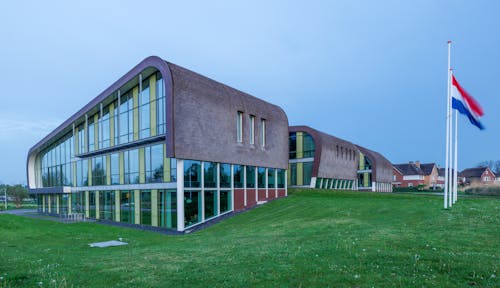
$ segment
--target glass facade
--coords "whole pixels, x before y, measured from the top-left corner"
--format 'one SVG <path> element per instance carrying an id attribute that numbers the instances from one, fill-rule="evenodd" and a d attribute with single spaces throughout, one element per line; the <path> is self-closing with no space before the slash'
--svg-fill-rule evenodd
<path id="1" fill-rule="evenodd" d="M 289 159 L 295 160 L 289 164 L 289 182 L 290 186 L 310 186 L 312 176 L 313 160 L 310 158 L 313 158 L 315 153 L 315 145 L 313 137 L 309 134 L 305 132 L 291 132 L 289 135 Z"/>
<path id="2" fill-rule="evenodd" d="M 220 163 L 220 187 L 223 188 L 231 188 L 231 165 L 222 163 L 221 165 Z M 236 165 L 234 166 L 238 166 L 240 165 Z"/>
<path id="3" fill-rule="evenodd" d="M 185 160 L 184 163 L 184 187 L 193 187 L 197 188 L 201 187 L 201 161 Z"/>
<path id="4" fill-rule="evenodd" d="M 202 204 L 201 197 L 201 191 L 194 191 L 186 190 L 184 193 L 184 208 L 185 218 L 184 222 L 185 228 L 201 222 L 201 209 L 202 211 L 201 204 Z"/>
<path id="5" fill-rule="evenodd" d="M 64 186 L 69 186 L 73 185 L 73 176 L 72 178 L 73 169 L 71 163 L 71 158 L 74 152 L 73 150 L 74 146 L 73 138 L 69 133 L 67 135 L 47 149 L 38 160 L 38 164 L 40 168 L 39 175 L 41 175 L 42 183 L 38 183 L 43 187 Z"/>
<path id="6" fill-rule="evenodd" d="M 100 208 L 99 206 L 100 215 L 100 219 L 116 221 L 115 216 L 115 191 L 101 191 L 99 194 L 99 200 Z"/>
<path id="7" fill-rule="evenodd" d="M 246 187 L 249 188 L 255 188 L 256 186 L 256 167 L 252 166 L 245 166 L 246 168 Z"/>
<path id="8" fill-rule="evenodd" d="M 135 205 L 134 192 L 136 191 L 130 190 L 122 190 L 120 193 L 120 222 L 128 223 L 133 224 L 135 223 Z"/>
<path id="9" fill-rule="evenodd" d="M 371 160 L 362 153 L 359 153 L 359 162 L 357 176 L 357 184 L 360 189 L 371 189 L 372 187 L 372 165 Z"/>
<path id="10" fill-rule="evenodd" d="M 90 182 L 94 185 L 108 185 L 119 184 L 119 165 L 116 161 L 118 156 L 113 156 L 111 168 L 114 176 L 108 182 L 106 178 L 106 170 L 107 164 L 104 155 L 99 155 L 103 158 L 95 157 L 91 159 L 74 157 L 90 152 L 94 153 L 114 146 L 152 137 L 166 133 L 165 92 L 163 80 L 160 73 L 154 73 L 135 86 L 125 91 L 118 98 L 118 93 L 111 94 L 109 98 L 116 98 L 112 102 L 102 107 L 98 107 L 99 111 L 89 115 L 76 124 L 73 132 L 69 132 L 39 154 L 37 161 L 37 186 L 44 187 L 69 186 L 89 186 L 88 169 L 91 169 Z M 147 182 L 163 182 L 163 156 L 160 150 L 160 146 L 152 147 L 147 169 Z M 138 161 L 135 156 L 136 152 L 132 151 L 125 169 L 127 173 L 125 183 L 139 183 L 138 172 Z M 83 161 L 90 161 L 91 167 L 86 166 Z M 71 164 L 76 162 L 76 168 Z M 139 85 L 142 89 L 139 94 Z"/>
<path id="11" fill-rule="evenodd" d="M 183 160 L 181 175 L 184 179 L 177 179 L 177 159 L 168 157 L 164 138 L 158 137 L 167 134 L 165 89 L 163 79 L 158 72 L 142 78 L 140 84 L 135 77 L 136 84 L 128 83 L 125 90 L 116 91 L 101 103 L 91 109 L 89 113 L 68 127 L 64 135 L 39 152 L 35 165 L 36 187 L 64 187 L 65 193 L 37 195 L 38 209 L 41 213 L 64 214 L 80 214 L 88 218 L 177 229 L 178 221 L 177 199 L 184 204 L 184 219 L 179 219 L 187 228 L 233 210 L 234 188 L 284 188 L 286 170 L 194 160 Z M 265 120 L 252 116 L 252 131 L 243 131 L 243 123 L 249 120 L 239 111 L 237 117 L 237 141 L 243 142 L 243 133 L 251 133 L 252 144 L 266 146 Z M 184 181 L 184 190 L 177 190 L 176 181 Z M 256 144 L 255 137 L 260 139 Z"/>
<path id="12" fill-rule="evenodd" d="M 140 208 L 141 213 L 140 214 L 141 219 L 140 223 L 144 225 L 151 225 L 152 221 L 151 200 L 151 191 L 149 190 L 141 190 L 140 192 L 141 197 L 139 198 L 141 199 Z"/>
<path id="13" fill-rule="evenodd" d="M 162 144 L 159 144 L 151 146 L 145 147 L 145 183 L 156 183 L 164 181 L 164 149 Z"/>
<path id="14" fill-rule="evenodd" d="M 243 188 L 244 182 L 244 172 L 245 166 L 241 165 L 235 165 L 233 166 L 234 172 L 234 188 Z"/>
<path id="15" fill-rule="evenodd" d="M 173 229 L 177 228 L 177 199 L 176 194 L 177 196 L 176 190 L 158 190 L 157 194 L 158 204 L 158 226 Z"/>

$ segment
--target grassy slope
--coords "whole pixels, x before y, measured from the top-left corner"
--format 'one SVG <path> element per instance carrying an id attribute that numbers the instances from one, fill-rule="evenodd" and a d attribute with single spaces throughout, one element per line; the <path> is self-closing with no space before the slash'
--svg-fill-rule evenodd
<path id="1" fill-rule="evenodd" d="M 40 281 L 43 287 L 103 287 L 107 286 L 126 287 L 218 287 L 225 286 L 254 287 L 258 286 L 273 287 L 414 287 L 418 286 L 441 287 L 477 285 L 483 287 L 499 287 L 498 272 L 500 244 L 499 218 L 500 202 L 495 199 L 463 199 L 450 211 L 441 210 L 442 201 L 440 197 L 405 195 L 387 195 L 349 192 L 345 193 L 296 191 L 290 197 L 270 203 L 201 231 L 186 236 L 167 236 L 153 233 L 89 223 L 65 224 L 0 214 L 0 276 L 5 277 L 0 282 L 0 286 L 37 286 Z M 88 243 L 116 239 L 123 236 L 131 245 L 102 249 L 88 247 Z"/>

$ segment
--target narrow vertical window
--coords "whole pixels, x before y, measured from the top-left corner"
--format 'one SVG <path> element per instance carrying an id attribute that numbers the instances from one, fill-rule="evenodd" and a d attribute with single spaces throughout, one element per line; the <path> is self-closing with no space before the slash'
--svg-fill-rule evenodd
<path id="1" fill-rule="evenodd" d="M 266 143 L 266 121 L 265 119 L 261 119 L 261 146 L 264 147 L 265 147 Z"/>
<path id="2" fill-rule="evenodd" d="M 249 116 L 250 122 L 250 144 L 255 144 L 255 116 L 251 115 Z"/>
<path id="3" fill-rule="evenodd" d="M 237 126 L 237 142 L 242 142 L 242 128 L 243 112 L 239 111 L 238 110 L 236 122 Z"/>

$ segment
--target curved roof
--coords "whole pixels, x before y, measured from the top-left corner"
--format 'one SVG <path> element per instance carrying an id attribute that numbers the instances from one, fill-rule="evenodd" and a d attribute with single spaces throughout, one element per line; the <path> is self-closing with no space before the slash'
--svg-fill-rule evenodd
<path id="1" fill-rule="evenodd" d="M 29 180 L 32 173 L 36 154 L 73 129 L 73 123 L 79 123 L 85 121 L 85 115 L 96 113 L 101 102 L 109 101 L 109 97 L 121 89 L 126 90 L 138 83 L 139 74 L 146 76 L 159 71 L 164 79 L 166 103 L 166 116 L 167 132 L 165 136 L 166 148 L 166 157 L 171 157 L 229 163 L 233 163 L 286 169 L 288 165 L 288 119 L 284 111 L 279 107 L 198 74 L 189 70 L 168 62 L 156 56 L 150 56 L 142 61 L 32 147 L 28 152 L 27 171 Z M 266 145 L 262 148 L 257 138 L 254 145 L 250 145 L 245 131 L 249 131 L 249 121 L 244 119 L 244 134 L 243 143 L 236 143 L 236 128 L 235 123 L 238 110 L 247 115 L 255 115 L 259 127 L 261 119 L 266 119 Z"/>
<path id="2" fill-rule="evenodd" d="M 377 152 L 361 146 L 357 145 L 355 146 L 367 157 L 371 160 L 372 168 L 372 180 L 381 183 L 390 183 L 392 180 L 392 163 L 381 154 Z"/>
<path id="3" fill-rule="evenodd" d="M 287 169 L 288 165 L 288 119 L 284 111 L 279 107 L 184 68 L 168 62 L 173 79 L 174 117 L 174 145 L 176 158 L 201 160 Z M 236 142 L 236 118 L 238 112 L 243 112 L 243 140 L 240 144 Z M 255 116 L 255 135 L 254 144 L 250 144 L 250 126 L 249 115 Z M 265 120 L 266 144 L 262 148 L 261 141 L 261 120 Z"/>
<path id="4" fill-rule="evenodd" d="M 123 76 L 102 92 L 83 107 L 37 143 L 29 150 L 28 157 L 34 153 L 38 153 L 40 150 L 44 149 L 46 145 L 50 145 L 52 141 L 58 140 L 54 137 L 63 135 L 72 130 L 72 124 L 76 121 L 84 119 L 85 115 L 95 109 L 102 102 L 111 95 L 131 81 L 138 77 L 139 74 L 148 68 L 154 68 L 161 73 L 165 84 L 166 104 L 168 108 L 172 109 L 173 105 L 172 92 L 172 76 L 167 62 L 156 56 L 148 57 L 138 64 Z M 169 142 L 167 139 L 167 148 L 172 149 L 172 138 Z M 172 122 L 167 120 L 168 129 L 173 129 Z M 167 111 L 166 115 L 172 115 L 171 111 Z"/>
<path id="5" fill-rule="evenodd" d="M 357 168 L 359 159 L 358 150 L 356 146 L 350 142 L 319 131 L 308 126 L 289 126 L 289 132 L 305 132 L 311 135 L 315 144 L 315 151 L 312 175 L 314 177 L 326 178 L 347 179 L 354 180 L 357 176 Z M 353 157 L 352 159 L 337 154 L 337 147 L 352 151 Z"/>

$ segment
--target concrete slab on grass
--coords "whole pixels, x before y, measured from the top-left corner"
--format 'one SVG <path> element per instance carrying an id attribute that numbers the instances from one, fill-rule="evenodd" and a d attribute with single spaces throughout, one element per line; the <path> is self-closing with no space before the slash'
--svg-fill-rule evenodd
<path id="1" fill-rule="evenodd" d="M 128 243 L 120 241 L 112 240 L 111 241 L 99 242 L 89 244 L 90 247 L 94 247 L 103 248 L 117 246 L 128 245 Z"/>

